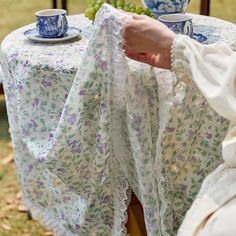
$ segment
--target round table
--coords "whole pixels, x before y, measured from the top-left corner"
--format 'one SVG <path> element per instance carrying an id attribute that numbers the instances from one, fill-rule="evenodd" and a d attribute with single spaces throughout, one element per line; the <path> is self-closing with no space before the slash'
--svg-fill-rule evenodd
<path id="1" fill-rule="evenodd" d="M 18 178 L 24 193 L 23 183 L 32 166 L 26 166 L 24 171 L 18 171 L 18 166 L 22 166 L 32 154 L 27 149 L 23 141 L 24 136 L 28 136 L 40 125 L 41 129 L 35 137 L 44 145 L 52 138 L 51 134 L 54 129 L 59 118 L 76 73 L 80 68 L 80 63 L 85 51 L 93 25 L 82 15 L 68 16 L 69 26 L 78 27 L 82 30 L 82 39 L 54 44 L 44 44 L 29 41 L 22 32 L 35 26 L 33 24 L 21 28 L 8 35 L 1 44 L 1 63 L 3 71 L 3 80 L 11 135 L 13 142 Z M 173 205 L 178 206 L 175 210 L 175 228 L 180 223 L 184 214 L 191 204 L 205 176 L 221 163 L 221 143 L 228 126 L 228 122 L 214 112 L 208 105 L 205 100 L 193 84 L 187 84 L 178 81 L 171 72 L 155 68 L 155 77 L 158 85 L 157 89 L 159 93 L 158 102 L 160 117 L 159 138 L 158 142 L 162 151 L 162 157 L 166 165 L 161 172 L 166 173 L 166 178 L 170 184 L 169 189 Z M 208 39 L 206 43 L 221 41 L 227 42 L 236 51 L 236 26 L 231 23 L 205 16 L 193 15 L 194 32 L 204 34 Z M 140 72 L 148 68 L 152 71 L 147 65 L 129 60 L 130 73 L 137 77 Z M 29 113 L 26 127 L 20 130 L 19 123 L 19 114 L 24 115 L 21 111 L 22 101 L 21 94 L 24 94 L 25 113 Z M 135 194 L 140 198 L 135 178 L 129 182 Z M 167 187 L 164 180 L 163 188 Z M 68 121 L 73 123 L 73 117 Z M 167 109 L 171 117 L 168 118 Z M 160 162 L 156 160 L 157 167 Z M 150 73 L 150 77 L 154 75 Z"/>
<path id="2" fill-rule="evenodd" d="M 80 61 L 89 38 L 92 28 L 91 22 L 81 14 L 82 15 L 69 16 L 69 25 L 73 27 L 79 27 L 82 31 L 82 39 L 78 41 L 71 41 L 54 44 L 45 44 L 30 42 L 23 34 L 25 30 L 35 27 L 35 23 L 16 30 L 7 36 L 3 41 L 1 45 L 2 63 L 4 67 L 20 63 L 23 65 L 36 69 L 40 72 L 42 70 L 46 67 L 50 68 L 58 73 L 70 72 L 73 76 L 79 68 Z M 193 18 L 194 28 L 194 33 L 201 33 L 207 36 L 208 39 L 206 43 L 211 43 L 219 41 L 224 41 L 228 43 L 233 47 L 235 47 L 235 24 L 218 19 L 210 17 L 195 15 L 192 14 Z"/>

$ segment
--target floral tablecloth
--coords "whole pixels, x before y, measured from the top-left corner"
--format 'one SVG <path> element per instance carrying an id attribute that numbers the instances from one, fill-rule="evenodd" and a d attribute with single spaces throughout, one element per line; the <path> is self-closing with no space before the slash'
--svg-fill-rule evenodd
<path id="1" fill-rule="evenodd" d="M 28 41 L 22 33 L 27 29 L 33 27 L 32 25 L 18 29 L 6 37 L 1 46 L 1 63 L 3 70 L 3 78 L 11 136 L 13 141 L 17 173 L 24 197 L 25 204 L 42 223 L 55 231 L 59 235 L 124 235 L 125 214 L 117 218 L 121 221 L 119 225 L 109 218 L 98 216 L 100 212 L 93 211 L 93 215 L 84 215 L 87 208 L 86 199 L 90 186 L 85 182 L 91 177 L 91 173 L 87 171 L 85 166 L 79 169 L 74 166 L 74 175 L 78 174 L 82 179 L 73 179 L 73 185 L 68 185 L 72 177 L 65 172 L 70 168 L 65 161 L 61 167 L 54 159 L 50 164 L 52 168 L 57 167 L 56 172 L 46 168 L 41 163 L 45 161 L 43 156 L 53 141 L 54 134 L 63 112 L 66 117 L 66 121 L 72 128 L 77 124 L 78 114 L 65 107 L 70 90 L 76 74 L 80 69 L 82 56 L 84 56 L 90 35 L 94 29 L 90 22 L 81 15 L 68 17 L 70 26 L 79 27 L 82 31 L 82 39 L 56 44 L 43 44 Z M 128 119 L 128 126 L 123 130 L 124 134 L 130 140 L 119 140 L 130 153 L 129 159 L 125 156 L 121 156 L 119 162 L 126 180 L 122 191 L 126 190 L 126 195 L 122 198 L 122 203 L 128 203 L 131 188 L 144 206 L 145 220 L 149 235 L 175 235 L 186 211 L 190 206 L 199 189 L 204 177 L 221 163 L 221 142 L 227 130 L 228 122 L 214 112 L 208 105 L 194 85 L 178 81 L 171 72 L 152 68 L 146 65 L 129 60 L 128 63 L 131 76 L 127 108 L 121 108 L 120 119 Z M 194 32 L 204 34 L 208 38 L 207 43 L 215 42 L 221 40 L 227 42 L 236 50 L 236 25 L 224 21 L 208 17 L 194 15 Z M 81 143 L 89 143 L 84 134 L 84 141 L 73 140 L 73 135 L 67 137 L 70 154 L 66 153 L 63 158 L 71 158 L 73 153 L 81 153 L 84 148 Z M 98 132 L 95 138 L 99 155 L 106 155 L 107 149 L 103 136 Z M 101 60 L 101 55 L 95 53 L 93 59 L 102 72 L 106 71 L 109 61 Z M 105 206 L 111 200 L 101 188 L 101 200 L 100 204 Z M 85 126 L 92 127 L 95 118 L 92 114 L 87 118 Z M 90 104 L 97 104 L 100 95 L 93 91 L 95 95 L 91 98 Z M 105 226 L 113 223 L 119 228 L 111 232 Z M 78 96 L 87 96 L 87 89 L 78 91 Z M 151 120 L 150 127 L 143 127 L 145 118 Z M 101 117 L 106 108 L 101 102 L 99 110 Z M 81 190 L 84 185 L 84 197 L 76 194 Z M 122 212 L 126 210 L 126 205 L 118 204 Z M 57 172 L 65 175 L 63 180 L 57 177 Z M 74 131 L 65 128 L 64 135 Z M 95 45 L 99 48 L 104 42 L 100 41 Z M 139 107 L 139 116 L 133 109 Z M 99 158 L 94 169 L 99 168 Z M 142 164 L 145 168 L 141 170 L 137 167 Z M 114 175 L 114 182 L 119 181 Z M 84 154 L 84 162 L 88 159 Z M 89 138 L 90 133 L 88 128 L 87 133 Z M 116 170 L 110 171 L 117 174 Z M 90 208 L 95 202 L 90 203 Z M 109 183 L 103 182 L 104 186 Z"/>

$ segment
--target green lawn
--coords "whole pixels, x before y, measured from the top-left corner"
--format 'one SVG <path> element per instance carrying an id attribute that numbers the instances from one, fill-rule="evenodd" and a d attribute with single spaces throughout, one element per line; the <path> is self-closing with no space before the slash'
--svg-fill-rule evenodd
<path id="1" fill-rule="evenodd" d="M 36 222 L 27 219 L 27 215 L 19 209 L 20 202 L 17 196 L 19 189 L 15 174 L 14 162 L 4 166 L 0 165 L 0 236 L 43 236 L 50 235 Z M 8 33 L 17 28 L 30 23 L 34 21 L 34 13 L 38 10 L 51 7 L 51 0 L 0 0 L 0 42 Z M 211 15 L 220 18 L 236 23 L 236 7 L 235 0 L 211 0 Z M 2 95 L 0 98 L 0 161 L 12 152 L 11 146 L 9 146 L 10 138 L 8 131 L 8 126 L 4 99 Z M 85 0 L 68 0 L 69 4 L 69 14 L 75 14 L 82 13 L 85 9 L 87 4 Z M 200 0 L 192 0 L 187 10 L 189 12 L 198 13 Z M 136 0 L 137 4 L 141 4 L 140 0 Z"/>
<path id="2" fill-rule="evenodd" d="M 51 7 L 51 0 L 0 0 L 0 41 L 9 33 L 13 30 L 19 27 L 34 21 L 34 13 L 38 10 Z M 235 0 L 211 0 L 211 15 L 220 18 L 236 23 L 236 7 Z M 87 4 L 86 0 L 68 0 L 69 6 L 69 14 L 75 14 L 82 13 L 86 8 Z M 187 10 L 189 12 L 198 13 L 200 0 L 192 0 Z M 138 3 L 141 4 L 141 0 L 133 0 Z"/>

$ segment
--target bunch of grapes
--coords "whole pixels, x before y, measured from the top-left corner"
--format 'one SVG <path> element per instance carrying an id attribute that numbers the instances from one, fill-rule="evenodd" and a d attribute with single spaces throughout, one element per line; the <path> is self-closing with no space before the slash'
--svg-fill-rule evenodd
<path id="1" fill-rule="evenodd" d="M 149 9 L 141 7 L 136 7 L 135 3 L 127 1 L 128 0 L 88 0 L 89 5 L 86 11 L 85 12 L 85 16 L 91 20 L 94 20 L 96 12 L 98 11 L 103 3 L 107 3 L 114 7 L 115 8 L 124 10 L 124 11 L 133 13 L 147 15 L 153 17 L 154 17 L 150 11 Z"/>

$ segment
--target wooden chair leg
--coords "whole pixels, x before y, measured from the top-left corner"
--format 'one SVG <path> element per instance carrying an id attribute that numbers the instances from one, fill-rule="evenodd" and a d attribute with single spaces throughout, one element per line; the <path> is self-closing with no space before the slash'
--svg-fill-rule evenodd
<path id="1" fill-rule="evenodd" d="M 135 214 L 134 210 L 136 206 L 135 205 L 128 207 L 128 217 L 127 228 L 127 232 L 129 236 L 143 236 L 141 227 L 140 226 L 136 215 Z"/>
<path id="2" fill-rule="evenodd" d="M 68 10 L 67 9 L 67 0 L 62 0 L 62 9 Z"/>
<path id="3" fill-rule="evenodd" d="M 205 15 L 209 16 L 210 12 L 210 0 L 201 0 L 201 6 L 200 13 L 201 15 Z"/>
<path id="4" fill-rule="evenodd" d="M 146 228 L 145 225 L 143 209 L 141 204 L 135 195 L 132 192 L 131 200 L 130 204 L 128 208 L 128 221 L 126 225 L 128 235 L 131 236 L 147 236 Z"/>
<path id="5" fill-rule="evenodd" d="M 61 8 L 67 10 L 67 0 L 61 0 Z M 57 0 L 52 0 L 52 6 L 53 8 L 57 8 L 58 7 Z"/>
<path id="6" fill-rule="evenodd" d="M 4 85 L 0 84 L 0 94 L 4 94 L 3 86 Z"/>
<path id="7" fill-rule="evenodd" d="M 52 6 L 53 8 L 57 8 L 57 0 L 52 0 Z"/>

